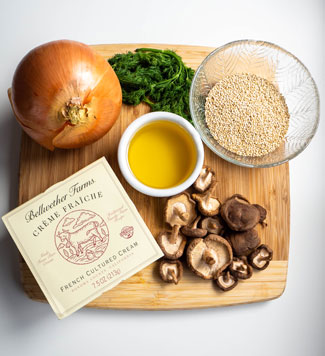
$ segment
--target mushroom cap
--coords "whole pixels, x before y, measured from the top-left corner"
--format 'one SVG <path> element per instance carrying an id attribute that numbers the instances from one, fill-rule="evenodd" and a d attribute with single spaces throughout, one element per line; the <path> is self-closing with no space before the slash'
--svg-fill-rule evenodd
<path id="1" fill-rule="evenodd" d="M 256 230 L 255 229 L 251 229 L 251 230 L 241 232 L 237 232 L 233 231 L 228 234 L 227 239 L 230 243 L 233 249 L 234 255 L 239 256 L 247 256 L 259 246 L 261 241 Z"/>
<path id="2" fill-rule="evenodd" d="M 172 260 L 162 259 L 159 266 L 159 272 L 161 277 L 164 282 L 178 284 L 183 275 L 183 266 L 180 260 Z"/>
<path id="3" fill-rule="evenodd" d="M 193 222 L 192 224 L 185 226 L 183 226 L 181 230 L 182 232 L 185 236 L 194 238 L 197 237 L 203 237 L 207 235 L 207 231 L 206 229 L 198 228 L 197 225 L 201 218 L 200 214 Z"/>
<path id="4" fill-rule="evenodd" d="M 224 226 L 219 216 L 216 216 L 212 217 L 206 217 L 200 221 L 200 226 L 202 229 L 206 229 L 209 233 L 218 235 L 222 235 L 224 231 Z"/>
<path id="5" fill-rule="evenodd" d="M 204 279 L 213 279 L 231 263 L 233 255 L 230 244 L 221 236 L 210 234 L 205 239 L 199 238 L 192 240 L 187 249 L 187 262 L 190 269 L 199 276 Z"/>
<path id="6" fill-rule="evenodd" d="M 197 216 L 195 207 L 196 205 L 195 201 L 192 200 L 190 196 L 186 191 L 182 193 L 177 195 L 169 198 L 166 203 L 164 213 L 164 220 L 172 227 L 176 225 L 183 226 L 190 224 L 195 218 Z"/>
<path id="7" fill-rule="evenodd" d="M 266 218 L 267 214 L 267 210 L 265 208 L 258 204 L 253 204 L 253 206 L 254 206 L 259 210 L 260 214 L 260 218 L 259 223 L 263 223 Z"/>
<path id="8" fill-rule="evenodd" d="M 273 253 L 272 249 L 268 246 L 264 244 L 261 244 L 256 250 L 252 252 L 248 258 L 250 265 L 254 268 L 259 270 L 263 270 L 267 268 L 269 264 L 273 257 Z"/>
<path id="9" fill-rule="evenodd" d="M 199 228 L 195 228 L 188 226 L 183 226 L 181 230 L 181 231 L 185 236 L 193 238 L 201 238 L 207 235 L 208 231 L 205 229 Z"/>
<path id="10" fill-rule="evenodd" d="M 218 287 L 223 291 L 227 291 L 231 290 L 236 287 L 238 283 L 238 279 L 234 276 L 231 274 L 229 270 L 225 270 L 227 271 L 223 271 L 217 275 L 215 281 Z"/>
<path id="11" fill-rule="evenodd" d="M 260 219 L 260 214 L 259 209 L 249 203 L 247 199 L 240 195 L 236 194 L 226 200 L 221 206 L 220 211 L 222 217 L 228 225 L 230 229 L 237 231 L 244 231 L 252 229 L 256 226 Z"/>
<path id="12" fill-rule="evenodd" d="M 195 182 L 193 184 L 193 188 L 197 191 L 201 193 L 205 191 L 210 187 L 212 183 L 215 179 L 215 173 L 212 169 L 211 167 L 204 165 L 201 170 L 199 175 Z"/>
<path id="13" fill-rule="evenodd" d="M 229 267 L 230 271 L 232 275 L 239 279 L 247 279 L 251 277 L 252 275 L 252 267 L 248 264 L 246 256 L 241 256 L 243 257 L 234 257 Z"/>
<path id="14" fill-rule="evenodd" d="M 157 242 L 164 254 L 168 259 L 172 259 L 172 260 L 180 258 L 183 254 L 185 247 L 187 241 L 185 236 L 181 233 L 179 232 L 177 235 L 175 244 L 170 242 L 171 232 L 165 231 L 164 231 L 159 234 L 157 238 Z"/>
<path id="15" fill-rule="evenodd" d="M 246 197 L 242 195 L 237 193 L 238 194 L 233 194 L 232 196 L 227 199 L 228 201 L 228 199 L 237 198 L 246 202 L 249 204 L 250 204 L 250 202 Z"/>

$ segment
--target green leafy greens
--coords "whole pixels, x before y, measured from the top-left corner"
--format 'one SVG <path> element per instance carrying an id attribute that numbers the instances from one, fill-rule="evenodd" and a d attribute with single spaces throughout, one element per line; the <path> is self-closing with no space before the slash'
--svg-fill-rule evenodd
<path id="1" fill-rule="evenodd" d="M 125 54 L 117 54 L 108 60 L 121 82 L 123 103 L 133 105 L 137 105 L 141 102 L 147 103 L 153 111 L 166 111 L 175 113 L 185 118 L 192 123 L 189 108 L 189 91 L 194 74 L 194 70 L 186 66 L 180 57 L 173 51 L 148 48 L 137 48 L 135 53 L 129 52 Z"/>

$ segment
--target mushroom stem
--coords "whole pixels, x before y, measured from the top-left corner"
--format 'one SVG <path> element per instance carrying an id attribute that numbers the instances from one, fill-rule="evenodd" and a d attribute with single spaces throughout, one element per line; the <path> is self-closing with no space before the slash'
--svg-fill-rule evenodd
<path id="1" fill-rule="evenodd" d="M 227 271 L 224 276 L 224 281 L 227 283 L 230 279 L 230 273 L 231 272 Z"/>
<path id="2" fill-rule="evenodd" d="M 215 179 L 211 184 L 209 188 L 206 192 L 201 195 L 204 201 L 207 202 L 211 197 L 213 191 L 217 184 L 217 182 Z"/>
<path id="3" fill-rule="evenodd" d="M 241 272 L 244 272 L 246 270 L 244 266 L 242 265 L 241 265 L 237 267 L 237 270 Z"/>
<path id="4" fill-rule="evenodd" d="M 206 179 L 208 176 L 212 174 L 211 171 L 211 169 L 206 169 L 202 175 L 202 178 Z"/>
<path id="5" fill-rule="evenodd" d="M 172 229 L 172 230 L 169 241 L 170 241 L 171 244 L 175 244 L 177 240 L 177 235 L 178 237 L 179 231 L 181 226 L 179 225 L 174 225 Z"/>
<path id="6" fill-rule="evenodd" d="M 189 213 L 185 211 L 185 212 L 177 206 L 173 209 L 175 209 L 175 211 L 182 221 L 186 221 L 189 217 Z"/>
<path id="7" fill-rule="evenodd" d="M 240 258 L 234 257 L 232 262 L 230 265 L 230 271 L 232 275 L 239 279 L 247 279 L 251 277 L 252 275 L 252 268 L 248 262 L 246 256 L 241 256 Z"/>
<path id="8" fill-rule="evenodd" d="M 212 216 L 216 215 L 219 211 L 220 204 L 219 200 L 215 197 L 212 197 L 212 194 L 217 183 L 217 181 L 213 181 L 209 189 L 203 193 L 198 194 L 193 192 L 192 197 L 193 199 L 198 202 L 198 209 L 203 215 L 208 216 Z"/>
<path id="9" fill-rule="evenodd" d="M 178 260 L 171 260 L 163 259 L 160 263 L 159 268 L 159 272 L 161 277 L 164 282 L 178 284 L 178 283 L 182 277 L 183 273 L 183 268 L 182 263 Z"/>
<path id="10" fill-rule="evenodd" d="M 167 271 L 168 277 L 168 279 L 173 281 L 174 284 L 177 284 L 177 277 L 175 271 L 172 269 L 168 268 L 168 273 Z"/>
<path id="11" fill-rule="evenodd" d="M 201 218 L 200 214 L 193 222 L 191 225 L 192 230 L 193 229 L 196 229 L 197 227 L 197 225 L 199 221 Z"/>
<path id="12" fill-rule="evenodd" d="M 215 256 L 211 251 L 210 249 L 206 249 L 203 254 L 203 259 L 206 264 L 211 265 L 215 264 L 216 262 Z"/>

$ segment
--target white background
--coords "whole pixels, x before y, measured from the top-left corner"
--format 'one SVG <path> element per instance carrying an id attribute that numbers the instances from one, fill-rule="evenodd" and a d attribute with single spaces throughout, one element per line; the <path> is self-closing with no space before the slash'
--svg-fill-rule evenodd
<path id="1" fill-rule="evenodd" d="M 17 250 L 1 222 L 0 229 L 0 355 L 95 355 L 101 353 L 113 355 L 248 355 L 311 355 L 325 355 L 324 326 L 324 285 L 325 233 L 324 155 L 325 124 L 322 110 L 319 129 L 314 139 L 304 152 L 290 163 L 291 203 L 291 235 L 288 279 L 285 293 L 277 300 L 257 304 L 202 310 L 163 312 L 118 311 L 83 309 L 64 320 L 58 321 L 48 305 L 31 301 L 24 294 L 19 282 Z M 1 47 L 0 70 L 0 216 L 17 205 L 18 160 L 20 141 L 20 130 L 11 112 L 6 92 L 11 83 L 12 75 L 20 59 L 32 48 L 47 41 L 65 38 L 77 40 L 90 44 L 107 43 L 162 43 L 204 45 L 216 47 L 237 39 L 258 39 L 273 42 L 295 54 L 309 69 L 317 83 L 323 105 L 324 101 L 325 56 L 324 5 L 323 0 L 221 1 L 162 0 L 158 1 L 92 0 L 80 1 L 26 1 L 0 0 L 0 33 Z"/>

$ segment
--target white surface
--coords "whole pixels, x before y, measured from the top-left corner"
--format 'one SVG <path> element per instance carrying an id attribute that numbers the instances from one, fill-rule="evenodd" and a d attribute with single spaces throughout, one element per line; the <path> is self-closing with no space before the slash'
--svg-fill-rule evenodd
<path id="1" fill-rule="evenodd" d="M 164 355 L 168 354 L 205 355 L 308 355 L 325 355 L 324 328 L 324 199 L 324 150 L 325 130 L 323 108 L 321 104 L 321 123 L 317 134 L 308 148 L 290 163 L 291 199 L 291 234 L 289 271 L 286 291 L 281 298 L 270 302 L 216 309 L 169 312 L 138 312 L 83 309 L 66 319 L 59 322 L 48 305 L 31 301 L 23 294 L 19 281 L 16 249 L 4 226 L 0 224 L 0 355 L 94 355 L 102 353 L 116 355 Z M 266 40 L 278 44 L 293 53 L 309 68 L 319 88 L 322 105 L 324 101 L 324 56 L 325 33 L 324 0 L 220 1 L 107 1 L 26 1 L 0 0 L 1 73 L 0 90 L 0 159 L 1 163 L 0 180 L 0 215 L 16 206 L 20 129 L 13 118 L 6 94 L 15 68 L 22 56 L 33 47 L 49 40 L 68 38 L 91 44 L 128 42 L 189 44 L 218 46 L 233 40 L 247 38 Z"/>

